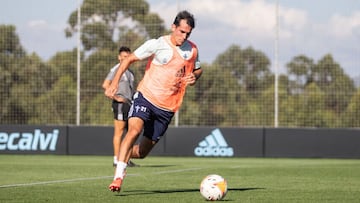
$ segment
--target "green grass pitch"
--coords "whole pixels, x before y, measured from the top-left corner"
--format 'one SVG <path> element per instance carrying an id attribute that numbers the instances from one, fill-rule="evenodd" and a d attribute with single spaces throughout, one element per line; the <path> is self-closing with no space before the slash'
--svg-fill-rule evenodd
<path id="1" fill-rule="evenodd" d="M 175 203 L 180 202 L 192 203 L 206 202 L 200 194 L 199 189 L 200 182 L 208 174 L 218 174 L 224 177 L 228 183 L 228 193 L 222 201 L 227 202 L 346 202 L 360 202 L 360 160 L 354 159 L 317 159 L 253 158 L 205 158 L 183 157 L 156 157 L 150 156 L 142 160 L 133 160 L 141 167 L 128 168 L 127 175 L 120 193 L 110 192 L 107 188 L 113 177 L 112 156 L 68 156 L 46 155 L 0 155 L 0 202 L 32 202 L 36 203 L 47 202 L 112 202 L 156 203 L 167 202 Z"/>

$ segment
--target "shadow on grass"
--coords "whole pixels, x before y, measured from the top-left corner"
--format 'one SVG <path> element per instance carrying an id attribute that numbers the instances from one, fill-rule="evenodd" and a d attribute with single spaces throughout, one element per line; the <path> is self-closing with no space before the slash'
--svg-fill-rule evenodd
<path id="1" fill-rule="evenodd" d="M 172 193 L 182 193 L 195 192 L 199 192 L 199 189 L 174 189 L 170 190 L 126 190 L 116 195 L 117 196 L 127 196 L 144 195 L 163 194 Z M 266 189 L 264 188 L 229 188 L 228 191 L 242 191 L 257 190 Z"/>

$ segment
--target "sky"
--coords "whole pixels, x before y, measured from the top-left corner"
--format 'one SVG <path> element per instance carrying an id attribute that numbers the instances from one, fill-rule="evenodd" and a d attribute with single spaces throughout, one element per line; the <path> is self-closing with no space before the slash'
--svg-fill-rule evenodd
<path id="1" fill-rule="evenodd" d="M 216 57 L 232 45 L 237 45 L 244 49 L 250 47 L 265 54 L 272 62 L 271 70 L 275 72 L 275 44 L 277 44 L 278 56 L 278 64 L 277 71 L 286 72 L 286 63 L 290 62 L 293 57 L 303 54 L 311 58 L 316 62 L 329 52 L 351 78 L 360 76 L 360 0 L 235 0 L 152 0 L 148 0 L 151 12 L 159 14 L 169 28 L 177 12 L 185 9 L 194 14 L 196 21 L 196 26 L 189 39 L 198 45 L 201 62 L 212 63 Z M 81 0 L 0 0 L 0 24 L 10 24 L 15 25 L 22 45 L 28 53 L 35 52 L 45 60 L 51 58 L 56 52 L 70 50 L 77 46 L 76 38 L 66 38 L 64 31 L 69 15 L 76 10 Z M 278 2 L 279 31 L 276 31 L 276 6 Z"/>

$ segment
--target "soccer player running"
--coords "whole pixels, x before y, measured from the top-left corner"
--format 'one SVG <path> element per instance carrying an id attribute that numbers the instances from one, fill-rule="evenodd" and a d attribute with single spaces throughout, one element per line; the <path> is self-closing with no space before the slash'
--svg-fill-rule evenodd
<path id="1" fill-rule="evenodd" d="M 124 74 L 121 77 L 118 83 L 118 88 L 116 94 L 112 98 L 112 109 L 114 116 L 114 123 L 113 146 L 113 150 L 114 154 L 113 165 L 115 168 L 118 161 L 118 156 L 120 149 L 122 136 L 127 126 L 128 114 L 130 107 L 132 103 L 132 98 L 134 94 L 135 90 L 134 85 L 134 75 L 130 70 L 126 70 Z M 103 82 L 102 87 L 106 90 L 110 85 L 121 62 L 130 55 L 131 51 L 128 47 L 123 46 L 119 48 L 118 59 L 119 63 L 114 66 L 110 71 Z M 128 166 L 138 166 L 129 160 Z"/>
<path id="2" fill-rule="evenodd" d="M 193 15 L 187 11 L 182 11 L 177 14 L 171 28 L 171 34 L 159 37 L 158 39 L 152 39 L 147 41 L 126 58 L 120 65 L 113 81 L 117 81 L 121 76 L 133 62 L 148 58 L 148 62 L 144 76 L 138 86 L 137 91 L 134 96 L 134 100 L 129 113 L 128 130 L 123 140 L 115 173 L 113 182 L 109 185 L 109 190 L 119 192 L 123 181 L 125 177 L 127 164 L 130 158 L 145 158 L 155 145 L 165 133 L 175 113 L 179 108 L 182 102 L 186 87 L 189 85 L 194 85 L 196 81 L 201 75 L 202 71 L 198 57 L 198 50 L 195 44 L 187 40 L 195 26 L 195 21 Z M 105 93 L 109 98 L 113 98 L 117 89 L 116 82 L 113 82 Z M 143 129 L 143 136 L 139 143 L 134 145 Z"/>

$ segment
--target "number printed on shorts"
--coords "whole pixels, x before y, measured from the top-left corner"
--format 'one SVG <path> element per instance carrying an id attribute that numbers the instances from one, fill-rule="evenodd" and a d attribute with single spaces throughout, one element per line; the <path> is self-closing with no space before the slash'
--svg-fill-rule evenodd
<path id="1" fill-rule="evenodd" d="M 135 105 L 135 111 L 138 112 L 140 111 L 145 112 L 147 111 L 147 107 L 143 106 L 141 106 L 137 105 L 136 107 Z"/>

